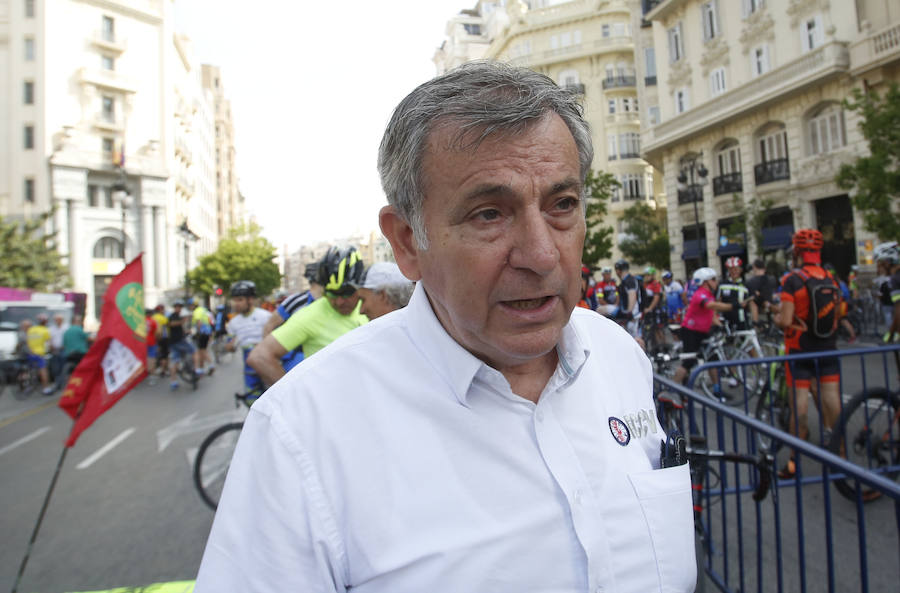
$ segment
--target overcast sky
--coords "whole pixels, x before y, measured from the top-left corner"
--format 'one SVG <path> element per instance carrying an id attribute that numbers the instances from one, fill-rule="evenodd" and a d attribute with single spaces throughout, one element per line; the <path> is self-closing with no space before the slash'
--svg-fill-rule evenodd
<path id="1" fill-rule="evenodd" d="M 238 175 L 249 209 L 264 227 L 264 233 L 280 250 L 286 243 L 292 250 L 302 245 L 377 229 L 377 210 L 386 203 L 376 172 L 377 149 L 385 125 L 394 106 L 417 85 L 434 76 L 433 54 L 444 38 L 445 23 L 461 10 L 476 4 L 458 0 L 418 0 L 294 2 L 276 1 L 253 3 L 212 0 L 176 0 L 176 30 L 192 38 L 196 59 L 222 67 L 226 94 L 230 97 L 236 130 Z"/>

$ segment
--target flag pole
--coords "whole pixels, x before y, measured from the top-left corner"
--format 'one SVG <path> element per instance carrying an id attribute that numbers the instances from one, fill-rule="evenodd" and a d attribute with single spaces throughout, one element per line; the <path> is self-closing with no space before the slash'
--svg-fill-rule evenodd
<path id="1" fill-rule="evenodd" d="M 64 445 L 62 453 L 60 457 L 48 490 L 46 495 L 24 557 L 21 563 L 16 580 L 12 588 L 11 593 L 16 593 L 29 560 L 31 552 L 43 521 L 45 515 L 62 467 L 68 451 L 69 447 Z"/>

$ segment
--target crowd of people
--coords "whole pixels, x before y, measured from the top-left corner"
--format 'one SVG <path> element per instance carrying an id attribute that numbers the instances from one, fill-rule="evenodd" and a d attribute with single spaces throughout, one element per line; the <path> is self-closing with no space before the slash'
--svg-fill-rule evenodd
<path id="1" fill-rule="evenodd" d="M 12 370 L 12 375 L 24 375 L 36 370 L 43 395 L 50 396 L 62 389 L 68 375 L 86 353 L 92 338 L 84 331 L 82 315 L 75 315 L 70 324 L 62 314 L 55 314 L 50 324 L 50 316 L 45 313 L 40 313 L 33 319 L 25 319 L 20 322 L 16 340 L 15 359 L 15 366 Z M 8 376 L 7 380 L 17 380 L 16 376 Z"/>

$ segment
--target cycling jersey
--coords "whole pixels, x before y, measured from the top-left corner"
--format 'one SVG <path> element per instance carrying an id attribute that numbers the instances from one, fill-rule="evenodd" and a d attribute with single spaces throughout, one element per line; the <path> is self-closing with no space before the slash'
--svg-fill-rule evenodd
<path id="1" fill-rule="evenodd" d="M 749 297 L 749 290 L 740 279 L 735 280 L 725 280 L 719 285 L 717 293 L 717 300 L 734 306 L 733 310 L 723 312 L 722 316 L 734 329 L 745 329 L 747 325 L 746 311 L 740 304 Z"/>
<path id="2" fill-rule="evenodd" d="M 685 312 L 682 326 L 697 332 L 709 334 L 715 314 L 713 310 L 704 305 L 715 300 L 712 294 L 706 286 L 702 285 L 695 291 Z"/>
<path id="3" fill-rule="evenodd" d="M 234 340 L 237 346 L 243 349 L 247 350 L 251 349 L 262 340 L 263 329 L 272 314 L 260 308 L 254 308 L 249 314 L 237 314 L 225 325 L 229 335 L 234 336 Z"/>
<path id="4" fill-rule="evenodd" d="M 210 321 L 210 313 L 204 306 L 197 306 L 192 313 L 191 318 L 192 324 L 200 334 L 208 335 L 212 333 L 212 327 Z"/>
<path id="5" fill-rule="evenodd" d="M 51 338 L 49 329 L 45 325 L 36 324 L 29 328 L 26 335 L 27 345 L 31 354 L 38 356 L 43 356 L 47 354 L 48 346 Z"/>
<path id="6" fill-rule="evenodd" d="M 664 288 L 666 299 L 666 305 L 668 316 L 672 318 L 676 317 L 683 307 L 681 296 L 684 290 L 682 285 L 677 281 L 673 280 Z"/>
<path id="7" fill-rule="evenodd" d="M 343 315 L 334 309 L 326 297 L 316 300 L 311 304 L 299 310 L 271 334 L 284 349 L 290 352 L 302 344 L 306 358 L 311 356 L 342 335 L 353 329 L 362 325 L 368 321 L 366 317 L 359 312 L 360 303 L 350 315 Z"/>
<path id="8" fill-rule="evenodd" d="M 157 338 L 164 339 L 168 337 L 168 318 L 162 313 L 157 312 L 152 315 L 152 319 L 156 322 L 157 328 Z"/>
<path id="9" fill-rule="evenodd" d="M 803 320 L 803 325 L 809 314 L 809 297 L 804 279 L 794 270 L 784 275 L 782 282 L 781 301 L 794 303 L 794 323 L 784 331 L 786 347 L 791 351 L 819 351 L 836 349 L 837 333 L 826 339 L 818 338 L 803 329 L 798 320 Z M 817 265 L 807 264 L 802 267 L 802 271 L 809 277 L 821 279 L 827 277 L 828 273 L 821 267 Z"/>
<path id="10" fill-rule="evenodd" d="M 289 319 L 296 311 L 305 306 L 312 303 L 315 299 L 311 292 L 307 290 L 289 295 L 277 307 L 276 311 L 283 320 Z"/>
<path id="11" fill-rule="evenodd" d="M 608 304 L 616 304 L 616 298 L 617 286 L 614 280 L 611 279 L 607 281 L 601 280 L 597 285 L 598 290 L 602 291 L 602 297 L 606 302 Z"/>

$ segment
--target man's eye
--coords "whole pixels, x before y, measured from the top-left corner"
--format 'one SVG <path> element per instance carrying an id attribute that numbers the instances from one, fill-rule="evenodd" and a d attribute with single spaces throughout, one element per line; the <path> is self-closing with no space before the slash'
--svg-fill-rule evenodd
<path id="1" fill-rule="evenodd" d="M 476 213 L 475 217 L 481 219 L 485 221 L 491 221 L 495 220 L 500 217 L 500 211 L 496 209 L 485 209 Z"/>
<path id="2" fill-rule="evenodd" d="M 579 201 L 577 198 L 571 197 L 566 197 L 556 202 L 555 207 L 557 210 L 564 211 L 568 211 L 574 209 L 578 205 Z"/>

